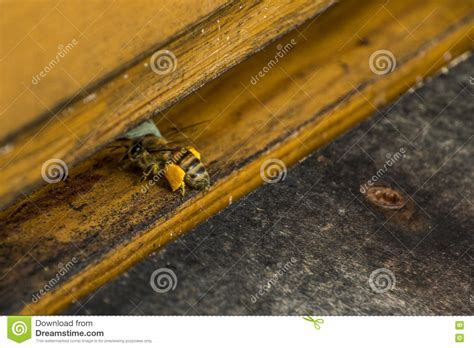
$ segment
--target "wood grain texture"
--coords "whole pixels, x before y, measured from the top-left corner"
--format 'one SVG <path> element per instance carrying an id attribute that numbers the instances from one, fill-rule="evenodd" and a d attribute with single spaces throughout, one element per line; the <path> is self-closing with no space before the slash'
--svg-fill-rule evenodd
<path id="1" fill-rule="evenodd" d="M 9 184 L 0 186 L 0 207 L 5 207 L 17 197 L 44 183 L 41 177 L 41 169 L 44 162 L 53 158 L 59 158 L 71 167 L 93 153 L 134 125 L 171 105 L 178 99 L 188 94 L 206 82 L 216 77 L 278 37 L 310 18 L 327 6 L 333 0 L 302 0 L 298 1 L 284 0 L 243 0 L 232 2 L 216 11 L 205 20 L 189 28 L 173 39 L 166 42 L 125 70 L 119 68 L 115 75 L 91 91 L 89 95 L 83 94 L 47 112 L 39 118 L 35 117 L 35 124 L 20 133 L 3 140 L 3 147 L 0 153 L 0 179 Z M 163 74 L 161 70 L 152 68 L 158 60 L 152 54 L 165 49 L 172 53 L 171 64 L 174 68 Z M 72 48 L 71 53 L 81 54 L 78 49 Z M 29 92 L 38 97 L 30 88 Z M 107 49 L 108 43 L 103 43 Z"/>
<path id="2" fill-rule="evenodd" d="M 424 81 L 423 85 L 380 110 L 369 120 L 359 125 L 288 170 L 285 180 L 259 188 L 180 237 L 178 241 L 168 244 L 62 313 L 72 315 L 302 315 L 313 313 L 325 315 L 473 315 L 474 309 L 467 304 L 472 293 L 472 232 L 474 205 L 470 204 L 473 189 L 474 161 L 472 102 L 474 86 L 469 83 L 474 67 L 474 55 L 456 66 Z M 409 200 L 402 210 L 387 209 L 370 203 L 359 188 L 375 175 L 379 178 L 375 185 L 396 188 Z M 157 294 L 150 286 L 153 272 L 162 266 L 171 269 L 178 279 L 173 291 Z M 381 294 L 374 293 L 369 285 L 369 276 L 382 266 L 394 273 L 395 288 Z M 388 156 L 396 161 L 385 171 Z M 406 152 L 401 159 L 394 154 L 398 151 Z M 379 176 L 381 167 L 385 173 Z"/>
<path id="3" fill-rule="evenodd" d="M 133 1 L 127 0 L 85 1 L 79 0 L 60 1 L 56 0 L 28 0 L 24 1 L 1 1 L 0 11 L 3 15 L 0 22 L 0 73 L 1 77 L 0 110 L 0 140 L 17 132 L 32 123 L 59 103 L 76 94 L 84 96 L 87 87 L 113 72 L 117 68 L 129 63 L 138 56 L 163 44 L 229 2 L 225 0 L 188 0 L 184 1 L 166 0 L 143 0 Z M 73 41 L 77 42 L 71 50 L 48 69 L 44 77 L 34 78 L 62 51 L 59 46 L 65 46 Z"/>
<path id="4" fill-rule="evenodd" d="M 105 150 L 70 171 L 70 180 L 41 189 L 2 213 L 0 265 L 2 274 L 0 300 L 2 312 L 41 313 L 54 313 L 103 284 L 150 253 L 215 213 L 262 183 L 260 173 L 262 162 L 275 157 L 290 165 L 334 138 L 401 94 L 413 85 L 472 47 L 472 15 L 470 7 L 463 1 L 455 1 L 443 6 L 436 1 L 425 0 L 417 3 L 369 1 L 362 6 L 357 1 L 347 1 L 336 5 L 310 25 L 290 33 L 271 46 L 166 111 L 158 114 L 156 120 L 165 134 L 170 125 L 184 126 L 203 120 L 210 120 L 204 129 L 190 140 L 200 151 L 211 175 L 213 185 L 208 192 L 190 192 L 183 201 L 162 183 L 153 186 L 145 194 L 136 183 L 141 173 L 128 169 L 119 170 L 118 156 Z M 367 64 L 371 55 L 380 49 L 389 50 L 396 58 L 397 64 L 393 72 L 383 76 L 374 75 Z M 33 304 L 30 299 L 58 272 L 58 263 L 65 264 L 74 258 L 78 260 L 56 287 Z M 275 57 L 277 51 L 293 40 L 297 43 L 254 85 L 249 81 Z M 11 288 L 20 289 L 12 295 Z"/>

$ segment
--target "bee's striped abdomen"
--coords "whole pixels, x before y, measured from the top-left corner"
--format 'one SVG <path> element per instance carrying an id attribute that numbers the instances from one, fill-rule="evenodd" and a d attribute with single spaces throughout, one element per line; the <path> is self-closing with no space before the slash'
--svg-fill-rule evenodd
<path id="1" fill-rule="evenodd" d="M 205 168 L 200 159 L 195 156 L 193 152 L 186 150 L 186 151 L 176 164 L 180 166 L 186 174 L 185 180 L 187 181 L 187 184 L 194 188 L 203 188 L 209 186 L 209 176 Z"/>
<path id="2" fill-rule="evenodd" d="M 186 150 L 186 151 L 182 157 L 181 157 L 177 163 L 186 173 L 197 173 L 205 171 L 205 169 L 200 160 L 194 156 L 194 154 L 188 150 Z"/>

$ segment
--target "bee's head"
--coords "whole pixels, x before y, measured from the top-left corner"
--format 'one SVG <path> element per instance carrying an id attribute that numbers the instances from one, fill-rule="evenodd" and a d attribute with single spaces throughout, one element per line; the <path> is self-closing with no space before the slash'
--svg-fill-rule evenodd
<path id="1" fill-rule="evenodd" d="M 129 148 L 125 157 L 127 159 L 129 159 L 133 161 L 137 160 L 142 154 L 144 151 L 144 149 L 141 142 L 138 142 L 134 144 Z"/>

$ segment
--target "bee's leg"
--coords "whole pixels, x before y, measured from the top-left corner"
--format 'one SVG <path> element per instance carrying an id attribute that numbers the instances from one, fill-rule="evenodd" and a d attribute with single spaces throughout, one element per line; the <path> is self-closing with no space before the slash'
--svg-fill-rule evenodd
<path id="1" fill-rule="evenodd" d="M 143 173 L 143 175 L 140 181 L 140 183 L 144 181 L 152 174 L 154 174 L 154 175 L 159 171 L 159 167 L 158 164 L 154 163 L 153 162 Z"/>
<path id="2" fill-rule="evenodd" d="M 185 182 L 183 181 L 180 186 L 181 196 L 184 197 L 185 195 Z"/>
<path id="3" fill-rule="evenodd" d="M 139 182 L 140 183 L 141 183 L 146 180 L 150 173 L 150 171 L 148 170 L 144 172 L 143 173 L 143 174 Z"/>
<path id="4" fill-rule="evenodd" d="M 151 166 L 153 166 L 152 172 L 154 176 L 160 173 L 160 172 L 162 168 L 159 163 L 155 163 Z"/>

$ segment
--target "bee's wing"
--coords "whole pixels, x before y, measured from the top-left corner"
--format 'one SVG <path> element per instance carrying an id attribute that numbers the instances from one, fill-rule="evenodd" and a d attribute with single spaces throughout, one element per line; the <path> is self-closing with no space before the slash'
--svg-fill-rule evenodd
<path id="1" fill-rule="evenodd" d="M 171 148 L 167 148 L 163 147 L 163 148 L 152 149 L 148 150 L 149 153 L 166 152 L 171 152 L 178 151 L 182 149 L 182 147 Z"/>
<path id="2" fill-rule="evenodd" d="M 111 144 L 107 146 L 107 149 L 110 149 L 111 153 L 117 150 L 122 150 L 123 154 L 120 160 L 121 161 L 125 160 L 128 156 L 128 150 L 132 145 L 134 141 L 130 139 L 122 138 L 117 140 Z"/>
<path id="3" fill-rule="evenodd" d="M 171 142 L 178 143 L 189 143 L 189 141 L 194 139 L 194 138 L 202 128 L 202 126 L 211 120 L 204 120 L 193 124 L 182 127 L 170 126 L 164 133 L 166 134 L 166 138 Z"/>
<path id="4" fill-rule="evenodd" d="M 125 138 L 119 138 L 109 145 L 107 146 L 106 147 L 112 151 L 114 151 L 120 149 L 127 149 L 131 146 L 133 145 L 133 144 L 136 140 Z"/>
<path id="5" fill-rule="evenodd" d="M 117 139 L 115 143 L 109 147 L 114 149 L 121 148 L 125 148 L 127 149 L 136 144 L 143 141 L 148 136 L 159 138 L 164 140 L 159 130 L 155 124 L 153 120 L 147 120 L 136 127 L 130 130 L 118 139 Z M 123 160 L 127 157 L 127 152 L 126 150 Z M 150 147 L 152 145 L 146 144 Z"/>
<path id="6" fill-rule="evenodd" d="M 166 133 L 167 135 L 167 139 L 164 138 L 153 120 L 147 120 L 123 135 L 118 141 L 121 141 L 130 147 L 130 141 L 134 142 L 143 142 L 143 146 L 147 149 L 148 152 L 173 151 L 179 150 L 192 140 L 192 135 L 196 133 L 204 123 L 210 122 L 207 120 L 179 128 L 174 126 L 169 128 Z"/>

